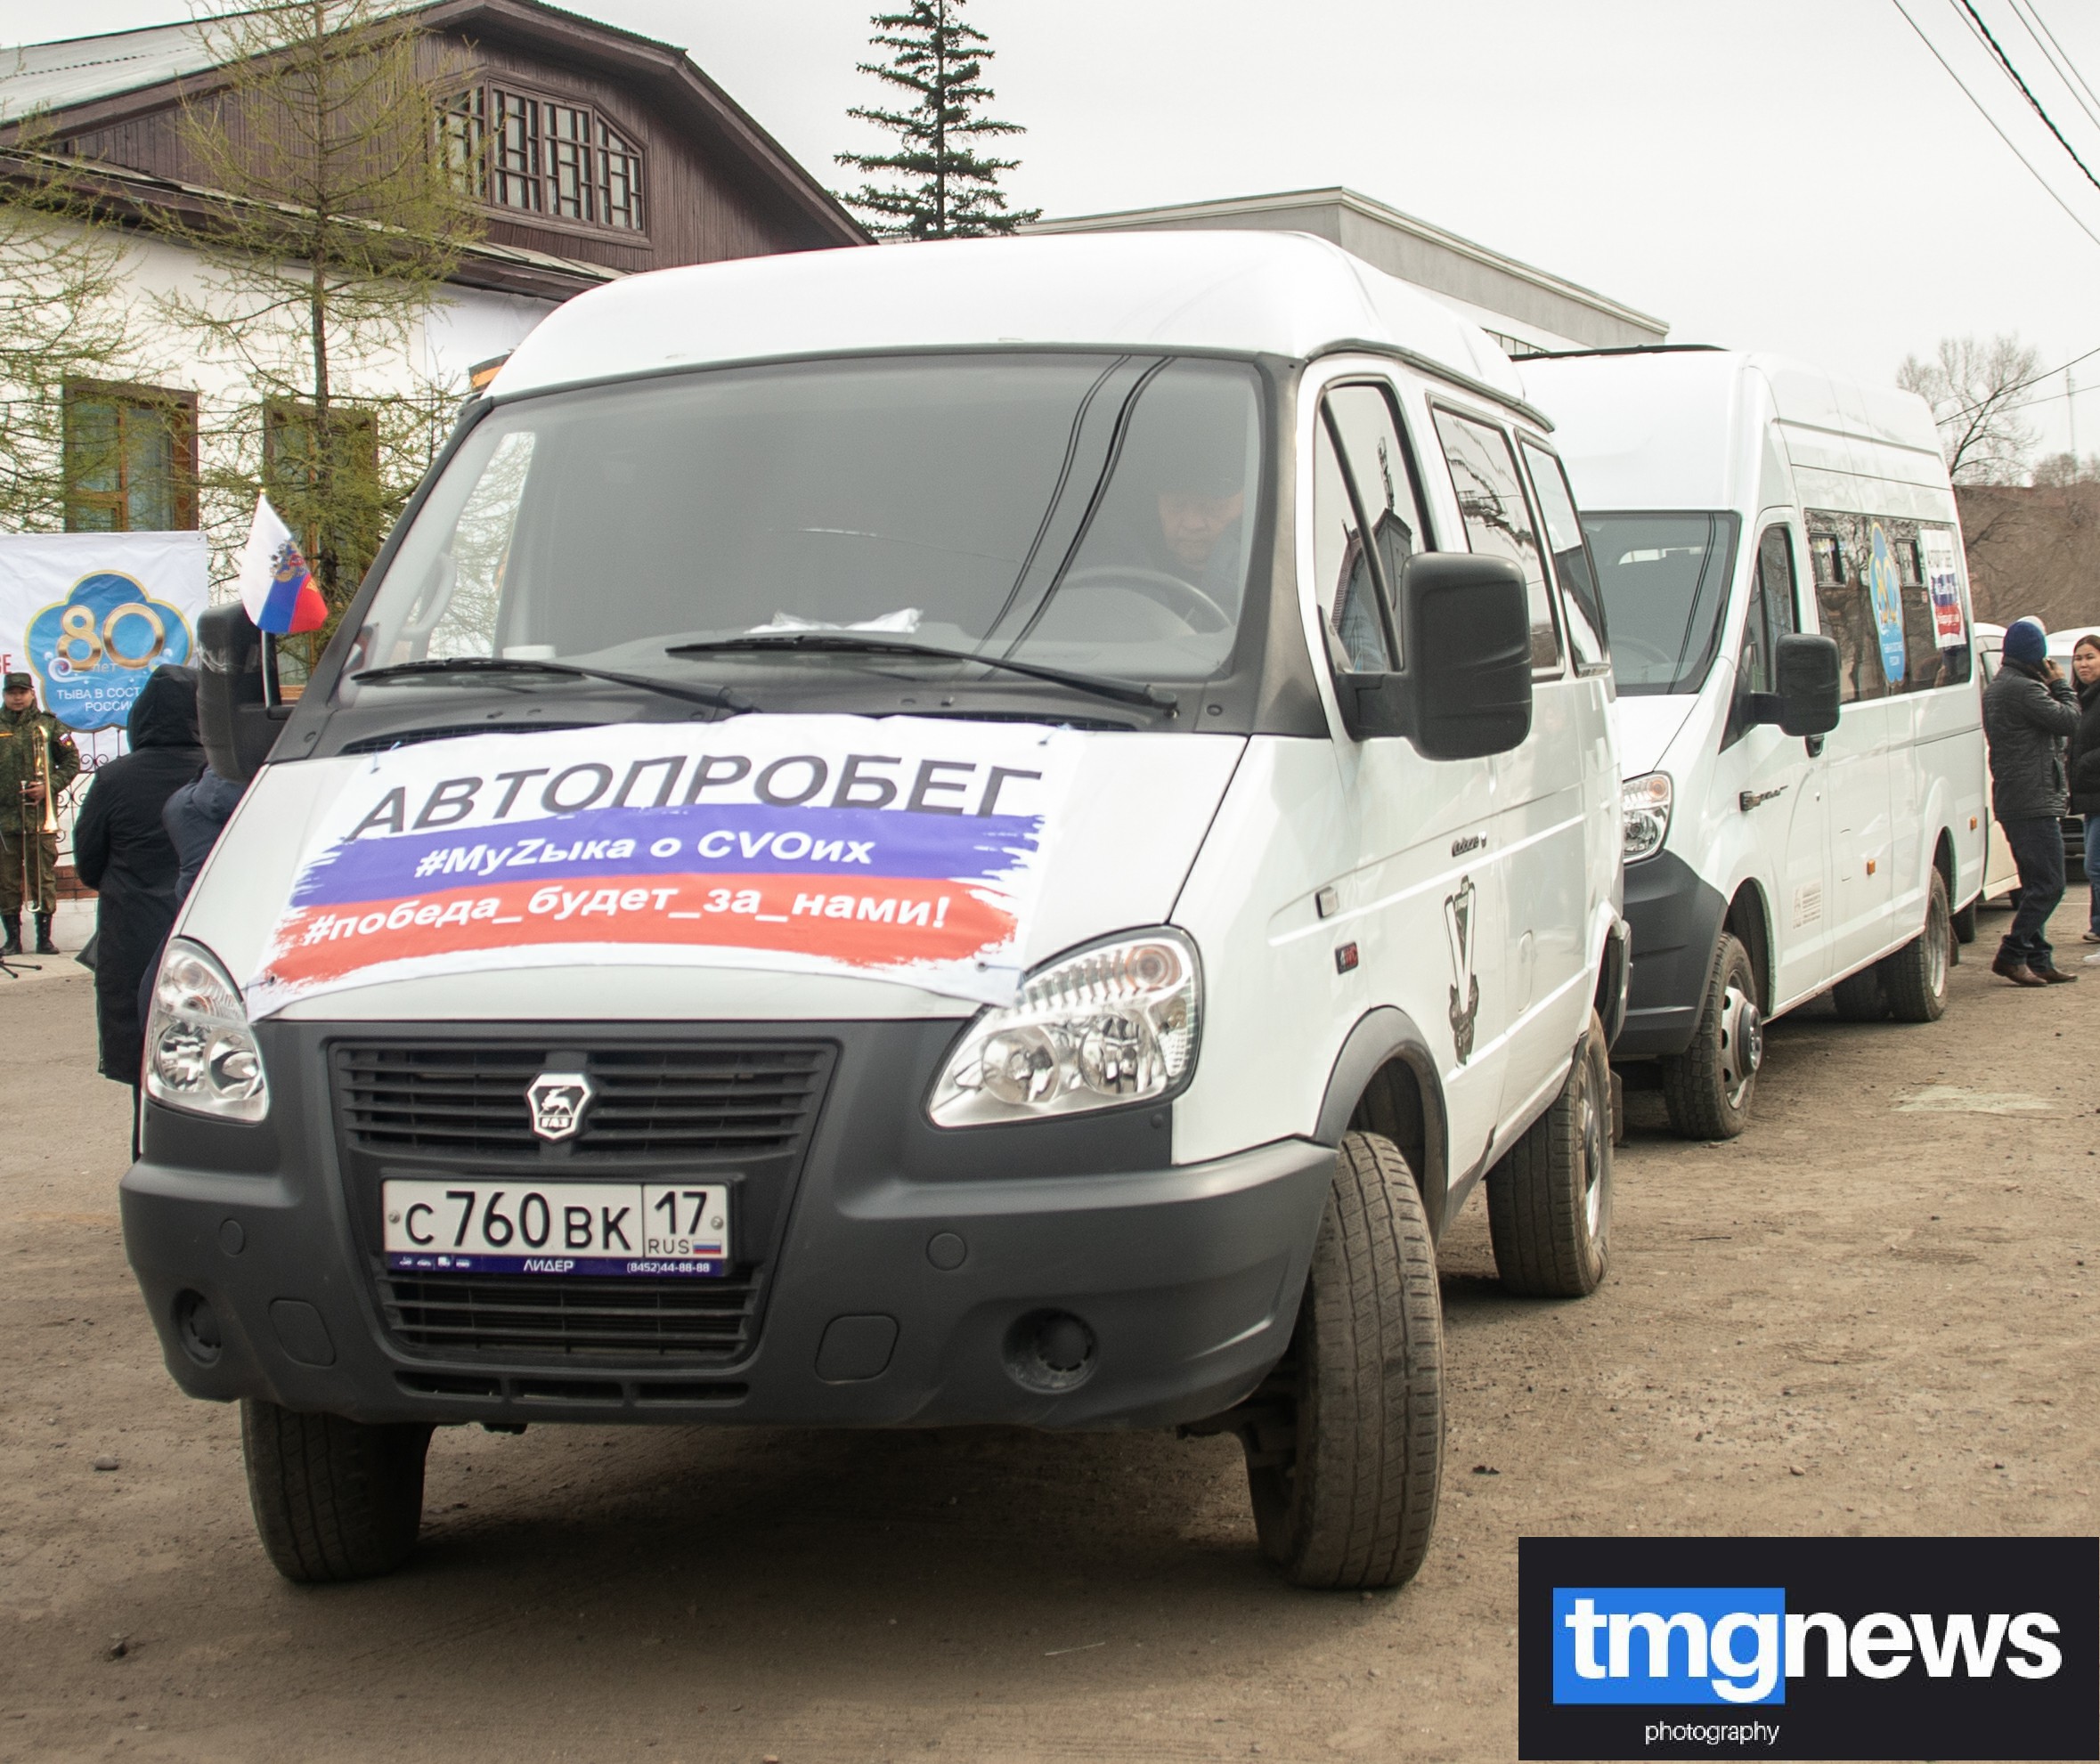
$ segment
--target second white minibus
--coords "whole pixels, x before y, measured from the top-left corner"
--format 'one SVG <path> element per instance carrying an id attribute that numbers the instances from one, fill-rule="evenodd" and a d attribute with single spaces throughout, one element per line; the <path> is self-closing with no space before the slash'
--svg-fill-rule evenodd
<path id="1" fill-rule="evenodd" d="M 1842 1015 L 1929 1021 L 1942 1012 L 1958 937 L 1968 940 L 1983 879 L 1988 803 L 1979 679 L 1958 512 L 1929 411 L 1920 400 L 1762 354 L 1668 345 L 1542 357 L 1523 364 L 1527 391 L 1553 419 L 1601 580 L 1617 687 L 1616 717 L 1625 778 L 1625 914 L 1633 931 L 1630 1008 L 1614 1059 L 1657 1061 L 1672 1125 L 1691 1138 L 1732 1137 L 1747 1123 L 1767 1021 L 1832 988 Z M 1835 643 L 1840 705 L 1826 735 L 1788 711 L 1788 667 L 1814 672 L 1811 632 Z"/>

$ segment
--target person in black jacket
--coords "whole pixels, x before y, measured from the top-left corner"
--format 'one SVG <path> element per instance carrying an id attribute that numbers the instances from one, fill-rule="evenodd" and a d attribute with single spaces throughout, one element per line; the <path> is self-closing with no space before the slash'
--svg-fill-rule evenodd
<path id="1" fill-rule="evenodd" d="M 2073 683 L 2080 707 L 2080 723 L 2072 738 L 2070 763 L 2070 811 L 2083 819 L 2085 868 L 2089 891 L 2088 924 L 2083 941 L 2100 944 L 2100 638 L 2089 634 L 2078 638 L 2072 655 Z"/>
<path id="2" fill-rule="evenodd" d="M 143 1031 L 139 1004 L 142 984 L 173 923 L 177 907 L 177 855 L 162 825 L 162 808 L 175 790 L 197 777 L 205 764 L 197 728 L 197 677 L 190 669 L 165 665 L 155 669 L 134 701 L 126 725 L 130 752 L 95 772 L 75 829 L 75 863 L 82 881 L 98 891 L 96 988 L 101 1073 L 135 1089 L 140 1083 Z"/>
<path id="3" fill-rule="evenodd" d="M 2069 791 L 2063 749 L 2080 720 L 2078 704 L 2057 664 L 2047 658 L 2045 634 L 2037 621 L 2023 618 L 2008 627 L 2005 634 L 2001 670 L 1984 695 L 1983 711 L 1992 783 L 1993 812 L 2003 826 L 2017 865 L 2021 884 L 2013 922 L 1992 963 L 1993 971 L 2023 988 L 2072 981 L 2078 977 L 2055 967 L 2045 928 L 2064 891 L 2064 854 L 2061 818 L 2067 811 Z"/>
<path id="4" fill-rule="evenodd" d="M 208 765 L 201 776 L 174 793 L 163 809 L 163 825 L 177 854 L 180 870 L 176 886 L 177 903 L 184 899 L 245 791 L 243 786 L 226 778 Z"/>

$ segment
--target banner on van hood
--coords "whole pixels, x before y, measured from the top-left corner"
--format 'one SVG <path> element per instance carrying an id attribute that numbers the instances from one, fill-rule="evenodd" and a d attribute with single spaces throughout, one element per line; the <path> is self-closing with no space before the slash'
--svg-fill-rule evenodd
<path id="1" fill-rule="evenodd" d="M 1046 727 L 834 716 L 748 716 L 705 726 L 628 725 L 430 743 L 375 755 L 332 803 L 310 841 L 246 996 L 255 1019 L 321 994 L 389 980 L 521 966 L 579 963 L 760 967 L 877 977 L 965 999 L 995 1004 L 1013 998 L 1046 848 L 1071 776 L 1078 736 Z"/>

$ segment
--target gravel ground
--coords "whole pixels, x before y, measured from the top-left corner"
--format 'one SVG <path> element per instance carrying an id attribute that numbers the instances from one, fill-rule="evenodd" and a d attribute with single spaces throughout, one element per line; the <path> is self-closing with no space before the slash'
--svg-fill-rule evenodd
<path id="1" fill-rule="evenodd" d="M 1232 1442 L 963 1431 L 859 1435 L 538 1427 L 518 1438 L 448 1429 L 432 1448 L 424 1548 L 409 1571 L 381 1583 L 308 1591 L 279 1581 L 252 1540 L 233 1410 L 183 1400 L 167 1378 L 125 1264 L 113 1199 L 129 1129 L 126 1093 L 94 1075 L 90 980 L 64 963 L 0 990 L 0 1043 L 16 1049 L 1 1188 L 0 1519 L 0 1759 L 859 1760 L 1311 1758 L 1505 1759 L 1515 1755 L 1515 1543 L 1520 1533 L 2089 1533 L 2096 1529 L 2095 1209 L 2100 967 L 2077 987 L 2018 993 L 1985 970 L 2003 916 L 1988 916 L 1938 1026 L 1844 1025 L 1814 1009 L 1774 1028 L 1751 1131 L 1728 1146 L 1690 1147 L 1667 1135 L 1656 1096 L 1630 1096 L 1610 1277 L 1588 1302 L 1543 1305 L 1500 1296 L 1477 1202 L 1444 1248 L 1451 1427 L 1440 1532 L 1418 1581 L 1395 1595 L 1317 1597 L 1281 1587 L 1259 1562 Z M 2079 889 L 2055 926 L 2063 957 L 2076 960 L 2086 902 Z"/>

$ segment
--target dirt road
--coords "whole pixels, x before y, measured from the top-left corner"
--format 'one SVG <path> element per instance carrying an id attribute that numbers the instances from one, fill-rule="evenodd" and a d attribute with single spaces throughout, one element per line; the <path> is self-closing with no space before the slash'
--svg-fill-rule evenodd
<path id="1" fill-rule="evenodd" d="M 55 971 L 0 990 L 0 1045 L 9 1050 L 0 1233 L 0 1758 L 820 1760 L 1513 1757 L 1515 1543 L 1520 1532 L 2091 1532 L 2096 1527 L 2096 1191 L 2100 1189 L 2100 967 L 2078 986 L 2025 995 L 1990 979 L 1982 959 L 2004 920 L 1989 916 L 1939 1026 L 1848 1026 L 1812 1013 L 1775 1029 L 1752 1131 L 1730 1146 L 1692 1148 L 1666 1135 L 1654 1099 L 1636 1095 L 1619 1165 L 1614 1272 L 1591 1301 L 1557 1305 L 1501 1297 L 1476 1204 L 1444 1253 L 1452 1424 L 1440 1532 L 1422 1575 L 1397 1595 L 1315 1597 L 1277 1585 L 1258 1558 L 1231 1442 L 960 1433 L 854 1436 L 536 1428 L 522 1438 L 443 1431 L 432 1449 L 424 1549 L 410 1571 L 387 1581 L 315 1592 L 280 1582 L 251 1539 L 232 1410 L 185 1402 L 167 1379 L 125 1266 L 113 1201 L 129 1126 L 124 1093 L 94 1076 L 88 977 Z M 2068 961 L 2086 908 L 2079 889 L 2056 924 Z"/>

